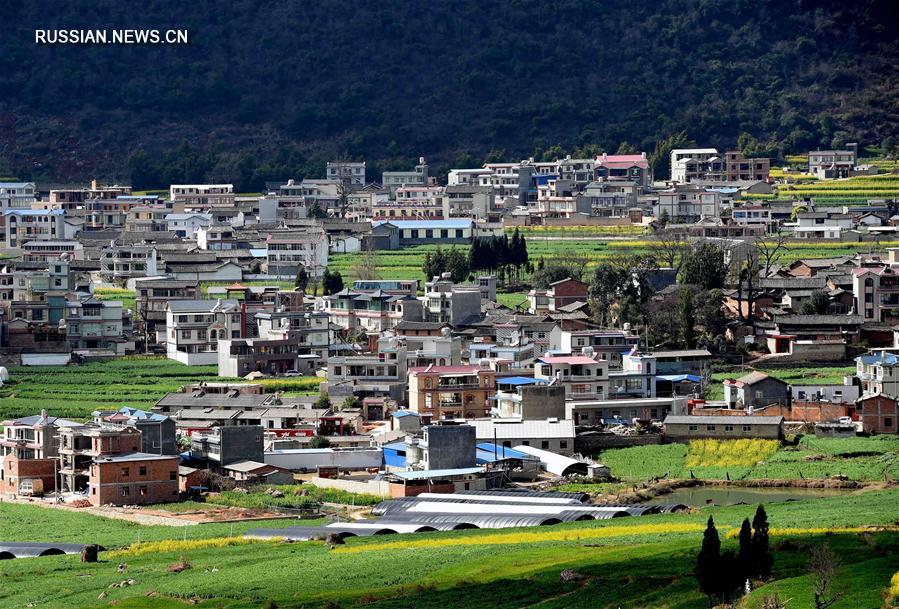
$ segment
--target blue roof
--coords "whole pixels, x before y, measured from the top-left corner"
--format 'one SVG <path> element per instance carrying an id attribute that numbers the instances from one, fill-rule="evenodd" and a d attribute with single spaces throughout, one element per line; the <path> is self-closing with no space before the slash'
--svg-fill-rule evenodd
<path id="1" fill-rule="evenodd" d="M 373 228 L 379 226 L 388 222 L 400 229 L 459 229 L 470 228 L 474 221 L 470 219 L 457 220 L 400 220 L 378 221 L 372 223 Z"/>
<path id="2" fill-rule="evenodd" d="M 392 450 L 405 452 L 407 449 L 406 443 L 402 441 L 397 441 L 399 442 L 394 442 L 382 445 L 382 450 Z"/>
<path id="3" fill-rule="evenodd" d="M 893 353 L 881 352 L 879 354 L 867 355 L 857 358 L 857 362 L 859 359 L 864 365 L 881 364 L 891 366 L 897 365 L 899 362 L 899 356 Z"/>
<path id="4" fill-rule="evenodd" d="M 404 417 L 409 416 L 414 416 L 418 417 L 419 415 L 418 413 L 410 410 L 399 410 L 394 412 L 392 416 L 396 418 Z"/>
<path id="5" fill-rule="evenodd" d="M 50 215 L 55 216 L 64 214 L 64 210 L 58 209 L 36 209 L 38 210 L 30 209 L 10 209 L 2 211 L 4 215 L 31 216 L 43 216 Z"/>
<path id="6" fill-rule="evenodd" d="M 677 375 L 657 375 L 655 379 L 659 379 L 672 382 L 678 382 L 689 381 L 695 383 L 700 383 L 702 379 L 699 375 L 682 374 Z"/>
<path id="7" fill-rule="evenodd" d="M 535 458 L 527 454 L 501 445 L 496 445 L 493 443 L 485 442 L 476 444 L 477 452 L 477 458 L 479 463 L 483 459 L 484 462 L 492 462 L 498 459 L 511 458 L 524 459 Z"/>
<path id="8" fill-rule="evenodd" d="M 162 421 L 169 417 L 167 417 L 158 413 L 153 413 L 138 409 L 126 407 L 121 407 L 118 412 L 124 414 L 126 414 L 139 420 L 145 420 Z"/>
<path id="9" fill-rule="evenodd" d="M 548 381 L 541 379 L 536 379 L 531 377 L 515 376 L 516 377 L 498 378 L 496 380 L 497 385 L 509 385 L 516 386 L 536 384 L 546 384 Z"/>

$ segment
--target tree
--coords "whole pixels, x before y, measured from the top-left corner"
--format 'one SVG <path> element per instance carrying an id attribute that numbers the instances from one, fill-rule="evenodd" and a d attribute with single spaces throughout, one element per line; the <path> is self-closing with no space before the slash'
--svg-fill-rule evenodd
<path id="1" fill-rule="evenodd" d="M 466 279 L 469 273 L 469 266 L 468 255 L 453 246 L 447 253 L 444 259 L 444 267 L 443 272 L 448 272 L 453 283 L 461 283 Z"/>
<path id="2" fill-rule="evenodd" d="M 356 397 L 351 395 L 346 397 L 341 405 L 341 410 L 344 410 L 358 408 L 360 405 L 359 401 Z"/>
<path id="3" fill-rule="evenodd" d="M 727 274 L 726 255 L 725 249 L 711 241 L 704 241 L 695 246 L 687 255 L 682 266 L 681 275 L 681 282 L 694 284 L 705 290 L 718 289 L 723 288 Z"/>
<path id="4" fill-rule="evenodd" d="M 690 289 L 686 287 L 682 287 L 678 295 L 678 304 L 682 334 L 682 340 L 685 348 L 692 349 L 696 346 L 695 323 L 695 313 L 692 293 Z"/>
<path id="5" fill-rule="evenodd" d="M 815 609 L 827 609 L 835 604 L 845 595 L 845 591 L 838 587 L 836 581 L 836 572 L 839 565 L 839 559 L 827 544 L 820 544 L 812 549 L 809 563 L 813 582 L 813 596 Z"/>
<path id="6" fill-rule="evenodd" d="M 821 315 L 826 314 L 830 305 L 830 298 L 825 290 L 813 290 L 808 300 L 802 304 L 800 312 L 805 315 L 812 315 L 816 314 Z"/>
<path id="7" fill-rule="evenodd" d="M 301 290 L 305 291 L 308 284 L 309 278 L 308 272 L 304 266 L 299 266 L 295 280 L 295 287 Z"/>
<path id="8" fill-rule="evenodd" d="M 769 277 L 771 269 L 789 249 L 787 243 L 785 234 L 779 231 L 778 232 L 766 235 L 763 239 L 757 240 L 755 243 L 761 268 L 763 272 L 763 277 Z"/>
<path id="9" fill-rule="evenodd" d="M 751 321 L 754 316 L 754 304 L 759 291 L 759 266 L 758 251 L 755 247 L 746 252 L 746 257 L 742 259 L 738 256 L 732 254 L 732 273 L 737 290 L 738 317 L 744 321 Z"/>
<path id="10" fill-rule="evenodd" d="M 315 219 L 324 219 L 328 217 L 327 213 L 320 205 L 316 200 L 307 209 L 307 217 Z"/>
<path id="11" fill-rule="evenodd" d="M 708 598 L 710 608 L 713 604 L 713 599 L 721 597 L 720 547 L 720 539 L 712 517 L 710 516 L 707 522 L 707 527 L 704 533 L 701 549 L 698 555 L 694 574 L 698 582 L 700 589 Z"/>
<path id="12" fill-rule="evenodd" d="M 745 518 L 742 524 L 739 535 L 739 543 L 738 562 L 742 580 L 750 579 L 754 569 L 754 563 L 752 549 L 752 531 L 749 519 Z"/>
<path id="13" fill-rule="evenodd" d="M 659 180 L 663 179 L 670 178 L 670 159 L 671 151 L 678 148 L 689 148 L 695 145 L 694 141 L 688 137 L 686 131 L 682 131 L 671 135 L 661 140 L 657 141 L 655 148 L 649 159 L 654 178 Z"/>
<path id="14" fill-rule="evenodd" d="M 322 393 L 316 401 L 315 406 L 316 409 L 331 409 L 331 404 L 329 396 L 327 393 Z"/>
<path id="15" fill-rule="evenodd" d="M 638 152 L 637 148 L 632 144 L 626 141 L 620 143 L 616 153 L 618 155 L 628 155 L 637 154 Z"/>
<path id="16" fill-rule="evenodd" d="M 333 295 L 343 290 L 344 286 L 343 278 L 339 271 L 332 273 L 326 268 L 324 273 L 322 276 L 322 290 L 324 295 Z"/>
<path id="17" fill-rule="evenodd" d="M 595 269 L 589 287 L 589 293 L 591 297 L 591 306 L 596 322 L 601 326 L 606 326 L 610 323 L 612 305 L 615 303 L 617 294 L 624 279 L 620 270 L 608 262 L 601 262 Z"/>
<path id="18" fill-rule="evenodd" d="M 327 448 L 331 446 L 330 440 L 326 437 L 318 434 L 311 438 L 308 444 L 308 448 L 313 449 Z"/>
<path id="19" fill-rule="evenodd" d="M 767 579 L 770 575 L 773 562 L 773 557 L 769 548 L 769 527 L 766 513 L 763 505 L 759 505 L 754 516 L 752 523 L 753 531 L 751 547 L 752 547 L 753 568 L 752 575 L 760 579 Z"/>
<path id="20" fill-rule="evenodd" d="M 685 258 L 689 252 L 690 246 L 682 232 L 666 229 L 664 229 L 656 232 L 653 236 L 655 243 L 653 251 L 662 267 L 675 269 L 675 273 L 679 273 Z"/>
<path id="21" fill-rule="evenodd" d="M 720 335 L 724 332 L 727 321 L 723 308 L 724 296 L 722 290 L 717 289 L 706 291 L 699 291 L 694 297 L 694 306 L 697 312 L 697 319 L 705 334 L 710 338 L 714 338 Z"/>
<path id="22" fill-rule="evenodd" d="M 352 266 L 351 271 L 354 278 L 360 280 L 371 280 L 379 278 L 377 254 L 372 246 L 371 239 L 366 244 L 366 245 L 356 263 Z"/>
<path id="23" fill-rule="evenodd" d="M 540 267 L 538 263 L 538 268 L 533 274 L 531 280 L 535 288 L 544 289 L 548 288 L 550 284 L 573 276 L 573 271 L 571 268 L 553 263 Z"/>

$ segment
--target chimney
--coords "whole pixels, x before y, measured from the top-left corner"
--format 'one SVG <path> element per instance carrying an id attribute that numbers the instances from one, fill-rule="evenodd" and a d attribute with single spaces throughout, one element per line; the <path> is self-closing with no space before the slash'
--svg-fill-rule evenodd
<path id="1" fill-rule="evenodd" d="M 96 179 L 92 179 L 91 182 L 91 188 L 92 190 L 96 190 L 97 188 L 97 181 Z"/>

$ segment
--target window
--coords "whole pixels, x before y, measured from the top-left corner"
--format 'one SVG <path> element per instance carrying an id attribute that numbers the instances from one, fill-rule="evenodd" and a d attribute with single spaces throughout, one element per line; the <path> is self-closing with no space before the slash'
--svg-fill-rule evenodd
<path id="1" fill-rule="evenodd" d="M 732 432 L 734 429 L 733 425 L 725 425 L 724 427 L 724 431 L 727 432 Z"/>
<path id="2" fill-rule="evenodd" d="M 121 490 L 121 495 L 122 497 L 126 497 L 129 496 L 130 492 L 130 489 L 127 487 L 123 487 Z"/>
<path id="3" fill-rule="evenodd" d="M 887 428 L 892 428 L 893 426 L 893 419 L 890 417 L 885 417 L 884 420 L 884 427 Z"/>
<path id="4" fill-rule="evenodd" d="M 716 425 L 707 425 L 706 428 L 707 431 L 715 431 L 716 429 Z"/>
<path id="5" fill-rule="evenodd" d="M 177 479 L 177 471 L 173 470 L 171 471 L 170 472 L 169 477 L 170 481 L 178 480 Z"/>
<path id="6" fill-rule="evenodd" d="M 752 426 L 750 425 L 743 425 L 742 427 L 742 431 L 745 432 L 750 432 L 752 428 Z"/>
<path id="7" fill-rule="evenodd" d="M 698 425 L 694 424 L 690 424 L 688 427 L 688 430 L 691 431 L 698 431 Z"/>
<path id="8" fill-rule="evenodd" d="M 147 474 L 147 470 L 146 466 L 140 466 L 139 469 L 139 475 L 142 476 L 146 476 Z"/>
<path id="9" fill-rule="evenodd" d="M 541 441 L 541 449 L 549 449 L 549 442 L 550 441 L 545 440 Z"/>
<path id="10" fill-rule="evenodd" d="M 127 477 L 130 476 L 130 471 L 129 467 L 123 467 L 122 470 L 122 475 L 123 477 Z"/>
<path id="11" fill-rule="evenodd" d="M 148 493 L 148 487 L 144 485 L 143 485 L 139 487 L 139 494 L 142 496 L 146 496 Z"/>
<path id="12" fill-rule="evenodd" d="M 530 446 L 530 442 L 528 441 L 522 441 L 522 445 L 526 446 Z"/>
<path id="13" fill-rule="evenodd" d="M 568 445 L 567 441 L 565 440 L 563 440 L 559 442 L 560 449 L 566 449 Z"/>

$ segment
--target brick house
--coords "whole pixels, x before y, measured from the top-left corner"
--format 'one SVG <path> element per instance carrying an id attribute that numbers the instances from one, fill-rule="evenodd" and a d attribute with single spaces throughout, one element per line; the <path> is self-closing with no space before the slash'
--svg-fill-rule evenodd
<path id="1" fill-rule="evenodd" d="M 488 363 L 471 365 L 453 366 L 432 366 L 410 368 L 408 373 L 409 403 L 411 410 L 423 415 L 431 415 L 436 419 L 473 418 L 488 416 L 492 405 L 491 399 L 495 392 L 495 379 L 497 371 Z"/>
<path id="2" fill-rule="evenodd" d="M 44 492 L 55 491 L 56 459 L 21 459 L 9 454 L 4 460 L 0 461 L 1 468 L 0 473 L 0 496 L 15 495 L 19 494 L 19 483 L 23 480 L 42 479 Z"/>
<path id="3" fill-rule="evenodd" d="M 587 302 L 588 285 L 584 282 L 571 278 L 567 278 L 550 284 L 548 294 L 550 301 L 549 311 L 557 311 L 563 307 L 578 302 Z"/>
<path id="4" fill-rule="evenodd" d="M 179 491 L 178 470 L 179 456 L 163 456 L 137 452 L 125 454 L 102 457 L 91 464 L 88 486 L 89 492 L 88 496 L 92 505 L 127 505 L 165 503 L 177 500 Z"/>
<path id="5" fill-rule="evenodd" d="M 899 419 L 899 409 L 896 398 L 878 393 L 861 398 L 858 402 L 857 413 L 862 423 L 863 431 L 871 433 L 899 433 L 899 428 L 896 423 Z"/>

